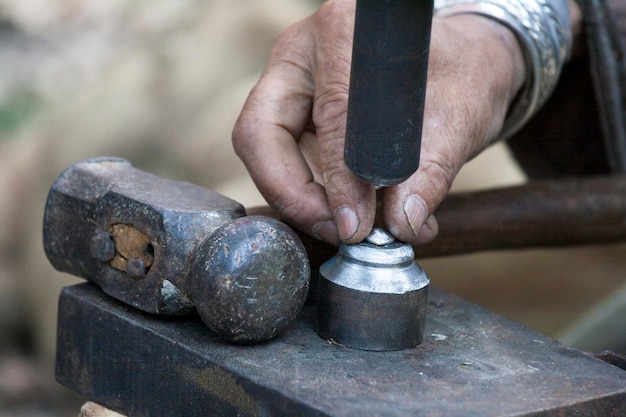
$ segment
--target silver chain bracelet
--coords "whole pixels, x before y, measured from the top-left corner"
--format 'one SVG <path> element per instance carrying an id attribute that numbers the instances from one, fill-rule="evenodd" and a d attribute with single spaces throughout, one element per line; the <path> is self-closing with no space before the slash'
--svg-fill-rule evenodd
<path id="1" fill-rule="evenodd" d="M 515 33 L 522 47 L 527 67 L 527 80 L 521 92 L 507 115 L 499 139 L 508 139 L 522 127 L 548 99 L 557 83 L 563 66 L 571 52 L 572 35 L 567 0 L 435 0 L 435 16 L 448 16 L 460 14 L 479 14 L 493 19 L 505 25 Z"/>

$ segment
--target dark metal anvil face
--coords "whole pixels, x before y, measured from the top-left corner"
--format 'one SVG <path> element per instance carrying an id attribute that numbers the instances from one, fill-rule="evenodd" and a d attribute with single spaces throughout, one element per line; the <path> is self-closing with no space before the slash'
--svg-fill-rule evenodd
<path id="1" fill-rule="evenodd" d="M 194 318 L 158 317 L 144 314 L 115 301 L 88 283 L 64 289 L 60 299 L 58 349 L 56 372 L 58 381 L 94 401 L 130 416 L 362 416 L 487 417 L 506 416 L 547 417 L 576 416 L 602 417 L 626 415 L 626 371 L 591 356 L 566 347 L 553 340 L 435 288 L 431 288 L 423 343 L 412 349 L 389 352 L 374 352 L 349 349 L 318 337 L 314 330 L 314 307 L 308 304 L 294 324 L 275 339 L 263 345 L 241 346 L 225 343 Z"/>

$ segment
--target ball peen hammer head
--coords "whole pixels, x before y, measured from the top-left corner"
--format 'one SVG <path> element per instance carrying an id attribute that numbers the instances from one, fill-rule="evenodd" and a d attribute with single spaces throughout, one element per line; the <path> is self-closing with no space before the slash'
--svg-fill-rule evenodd
<path id="1" fill-rule="evenodd" d="M 248 344 L 273 338 L 296 317 L 305 301 L 308 289 L 309 265 L 307 256 L 298 238 L 292 230 L 277 220 L 260 216 L 248 216 L 238 218 L 221 226 L 196 249 L 191 265 L 188 287 L 189 293 L 202 295 L 202 303 L 196 303 L 196 308 L 208 327 L 229 341 Z"/>
<path id="2" fill-rule="evenodd" d="M 189 183 L 165 179 L 139 170 L 122 158 L 96 158 L 74 164 L 63 172 L 51 187 L 45 209 L 43 230 L 44 250 L 55 269 L 84 278 L 100 287 L 105 293 L 131 306 L 153 314 L 178 315 L 197 311 L 203 321 L 224 339 L 243 344 L 263 342 L 275 336 L 295 319 L 305 301 L 309 286 L 310 269 L 305 249 L 294 232 L 278 220 L 260 216 L 245 216 L 245 209 L 237 202 L 205 188 Z"/>

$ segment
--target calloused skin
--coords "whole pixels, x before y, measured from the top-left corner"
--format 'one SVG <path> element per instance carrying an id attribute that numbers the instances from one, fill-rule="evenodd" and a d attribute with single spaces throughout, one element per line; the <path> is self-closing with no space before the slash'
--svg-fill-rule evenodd
<path id="1" fill-rule="evenodd" d="M 350 172 L 343 160 L 355 0 L 332 0 L 323 4 L 315 14 L 289 27 L 278 38 L 262 76 L 248 97 L 233 131 L 233 147 L 246 166 L 260 192 L 282 219 L 304 232 L 332 244 L 361 242 L 367 236 L 374 224 L 377 211 L 377 194 L 375 187 L 360 180 Z M 499 134 L 508 108 L 526 79 L 525 63 L 520 45 L 511 31 L 493 20 L 476 15 L 464 14 L 444 18 L 434 17 L 432 25 L 420 168 L 402 184 L 379 190 L 380 218 L 376 220 L 400 240 L 417 245 L 431 241 L 437 235 L 438 223 L 433 213 L 448 193 L 454 178 L 464 164 L 491 144 Z M 579 38 L 581 16 L 577 6 L 571 0 L 570 7 L 575 37 Z"/>

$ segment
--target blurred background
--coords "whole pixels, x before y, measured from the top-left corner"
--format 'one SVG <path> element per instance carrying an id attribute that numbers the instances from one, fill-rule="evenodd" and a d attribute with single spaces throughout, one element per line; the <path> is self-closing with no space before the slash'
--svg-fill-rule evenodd
<path id="1" fill-rule="evenodd" d="M 84 400 L 54 382 L 54 365 L 57 299 L 61 287 L 81 281 L 53 270 L 42 251 L 41 224 L 46 196 L 50 185 L 65 168 L 79 160 L 96 156 L 120 156 L 128 159 L 137 167 L 162 176 L 199 183 L 249 206 L 264 204 L 232 150 L 229 135 L 241 106 L 260 73 L 278 32 L 314 11 L 319 2 L 312 0 L 19 0 L 0 0 L 0 416 L 75 416 Z M 594 345 L 588 345 L 590 321 L 625 299 L 626 244 L 592 247 L 475 254 L 419 261 L 430 275 L 434 285 L 448 289 L 491 310 L 572 345 L 591 350 L 618 349 L 613 341 L 624 338 L 626 324 L 614 326 L 603 336 L 593 336 Z M 456 191 L 520 184 L 526 180 L 503 145 L 497 145 L 467 165 L 454 186 Z"/>

